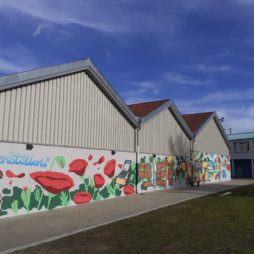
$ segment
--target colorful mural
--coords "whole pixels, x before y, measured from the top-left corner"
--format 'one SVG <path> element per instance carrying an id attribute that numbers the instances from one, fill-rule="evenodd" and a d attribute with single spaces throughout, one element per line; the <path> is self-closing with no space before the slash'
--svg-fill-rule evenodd
<path id="1" fill-rule="evenodd" d="M 226 180 L 230 180 L 231 178 L 231 174 L 230 157 L 228 156 L 211 153 L 194 152 L 193 154 L 194 168 L 194 176 L 196 176 L 202 182 L 213 182 Z"/>
<path id="2" fill-rule="evenodd" d="M 112 156 L 111 151 L 104 151 L 67 148 L 35 146 L 32 151 L 25 151 L 25 145 L 15 144 L 2 144 L 1 143 L 0 149 L 0 218 L 21 214 L 51 209 L 73 205 L 87 203 L 114 197 L 135 194 L 136 166 L 134 153 L 128 153 L 118 152 Z"/>
<path id="3" fill-rule="evenodd" d="M 138 192 L 143 192 L 163 189 L 166 188 L 171 188 L 184 185 L 187 177 L 192 175 L 191 164 L 189 158 L 177 156 L 162 156 L 144 155 L 140 155 L 141 159 L 138 165 Z"/>

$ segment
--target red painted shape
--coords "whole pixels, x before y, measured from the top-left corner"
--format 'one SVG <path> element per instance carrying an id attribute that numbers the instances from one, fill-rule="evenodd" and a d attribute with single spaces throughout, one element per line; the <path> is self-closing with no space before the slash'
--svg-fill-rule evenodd
<path id="1" fill-rule="evenodd" d="M 94 183 L 96 188 L 100 188 L 105 184 L 105 180 L 103 176 L 100 174 L 95 174 L 94 177 Z"/>
<path id="2" fill-rule="evenodd" d="M 13 180 L 9 181 L 9 185 L 11 185 L 13 181 L 11 181 Z"/>
<path id="3" fill-rule="evenodd" d="M 29 187 L 25 186 L 23 188 L 24 192 L 26 192 L 28 188 Z"/>
<path id="4" fill-rule="evenodd" d="M 122 168 L 123 165 L 122 164 L 118 164 L 118 167 L 121 168 Z"/>
<path id="5" fill-rule="evenodd" d="M 93 158 L 93 155 L 91 153 L 88 157 L 88 159 L 90 162 Z"/>
<path id="6" fill-rule="evenodd" d="M 105 161 L 105 157 L 103 156 L 101 156 L 98 161 L 93 164 L 95 167 L 97 164 L 101 164 Z"/>
<path id="7" fill-rule="evenodd" d="M 73 161 L 69 164 L 69 172 L 72 172 L 80 176 L 83 176 L 85 172 L 88 165 L 87 161 L 86 161 L 82 159 L 77 159 Z"/>
<path id="8" fill-rule="evenodd" d="M 126 195 L 130 195 L 134 193 L 134 187 L 131 185 L 126 185 L 126 187 L 125 185 L 123 189 L 124 191 L 125 196 Z"/>
<path id="9" fill-rule="evenodd" d="M 90 201 L 92 197 L 92 195 L 90 193 L 86 192 L 78 192 L 74 195 L 74 199 L 73 199 L 76 205 L 77 204 L 81 204 L 85 203 L 90 202 Z"/>
<path id="10" fill-rule="evenodd" d="M 50 171 L 40 172 L 41 171 L 38 172 L 30 173 L 30 177 L 38 183 L 46 190 L 51 193 L 56 194 L 60 194 L 62 191 L 67 190 L 68 190 L 74 186 L 74 182 L 73 182 L 72 178 L 67 175 L 63 173 Z"/>
<path id="11" fill-rule="evenodd" d="M 113 177 L 115 173 L 116 161 L 115 159 L 112 159 L 108 161 L 104 168 L 104 174 L 111 178 Z"/>
<path id="12" fill-rule="evenodd" d="M 25 173 L 15 174 L 10 170 L 7 170 L 6 172 L 6 176 L 9 178 L 23 178 L 25 175 Z"/>

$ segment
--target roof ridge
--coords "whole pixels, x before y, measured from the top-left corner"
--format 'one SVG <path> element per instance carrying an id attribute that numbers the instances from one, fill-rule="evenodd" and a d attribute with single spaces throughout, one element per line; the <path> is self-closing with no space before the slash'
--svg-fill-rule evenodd
<path id="1" fill-rule="evenodd" d="M 25 73 L 47 69 L 56 67 L 70 64 L 75 63 L 86 61 L 90 61 L 90 58 L 88 57 L 85 58 L 73 61 L 69 61 L 64 63 L 58 64 L 49 65 L 45 66 L 37 67 L 22 71 L 20 71 L 12 73 L 1 75 L 0 74 L 0 78 L 4 78 L 15 75 L 19 75 Z"/>
<path id="2" fill-rule="evenodd" d="M 149 103 L 163 102 L 170 101 L 170 99 L 160 99 L 162 100 L 148 101 L 142 102 L 130 104 L 128 104 L 128 106 L 137 105 Z"/>
<path id="3" fill-rule="evenodd" d="M 200 112 L 192 113 L 181 114 L 184 116 L 189 115 L 193 115 L 204 114 L 208 114 L 208 113 L 212 114 L 216 111 L 208 111 L 204 112 Z"/>

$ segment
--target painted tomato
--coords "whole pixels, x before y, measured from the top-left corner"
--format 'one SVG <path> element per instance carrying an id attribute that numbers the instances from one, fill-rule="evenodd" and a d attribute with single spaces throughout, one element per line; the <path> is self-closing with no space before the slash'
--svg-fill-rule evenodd
<path id="1" fill-rule="evenodd" d="M 9 178 L 23 178 L 25 175 L 25 173 L 15 174 L 10 170 L 7 170 L 6 172 L 6 176 Z"/>
<path id="2" fill-rule="evenodd" d="M 125 195 L 130 195 L 134 193 L 134 187 L 131 185 L 128 185 L 124 186 L 123 190 Z"/>
<path id="3" fill-rule="evenodd" d="M 104 168 L 104 174 L 111 178 L 114 176 L 115 172 L 116 164 L 116 160 L 114 159 L 110 160 L 106 163 L 106 164 Z"/>
<path id="4" fill-rule="evenodd" d="M 95 174 L 94 177 L 94 183 L 96 188 L 100 188 L 105 184 L 105 180 L 103 176 L 100 174 Z"/>
<path id="5" fill-rule="evenodd" d="M 145 178 L 150 179 L 151 177 L 151 168 L 150 164 L 146 164 L 145 167 Z"/>
<path id="6" fill-rule="evenodd" d="M 141 179 L 145 178 L 145 165 L 142 161 L 140 164 L 139 162 L 138 169 L 139 176 Z"/>
<path id="7" fill-rule="evenodd" d="M 69 164 L 69 172 L 73 172 L 78 175 L 81 176 L 83 176 L 85 173 L 86 169 L 88 165 L 87 161 L 86 161 L 82 159 L 77 159 L 73 161 Z"/>
<path id="8" fill-rule="evenodd" d="M 43 172 L 39 171 L 39 172 L 30 173 L 30 177 L 35 181 L 41 185 L 44 189 L 51 193 L 56 194 L 60 194 L 62 191 L 67 190 L 68 190 L 74 186 L 74 182 L 73 182 L 72 178 L 67 175 L 63 173 L 58 172 L 48 171 Z"/>
<path id="9" fill-rule="evenodd" d="M 74 199 L 75 204 L 81 204 L 90 202 L 91 198 L 92 200 L 92 195 L 90 193 L 86 192 L 77 192 L 74 196 L 73 201 Z"/>

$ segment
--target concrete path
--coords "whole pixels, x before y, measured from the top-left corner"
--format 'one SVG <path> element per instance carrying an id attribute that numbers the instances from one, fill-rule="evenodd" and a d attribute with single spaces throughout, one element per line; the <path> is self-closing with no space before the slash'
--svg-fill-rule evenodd
<path id="1" fill-rule="evenodd" d="M 244 180 L 235 180 L 219 183 L 202 185 L 199 187 L 184 187 L 172 190 L 165 190 L 130 196 L 110 199 L 108 200 L 66 208 L 57 209 L 49 211 L 8 218 L 4 219 L 0 219 L 0 253 L 6 253 L 32 246 L 73 234 L 113 222 L 141 214 L 147 212 L 188 200 L 199 197 L 249 184 L 254 183 L 254 179 L 246 179 Z"/>

